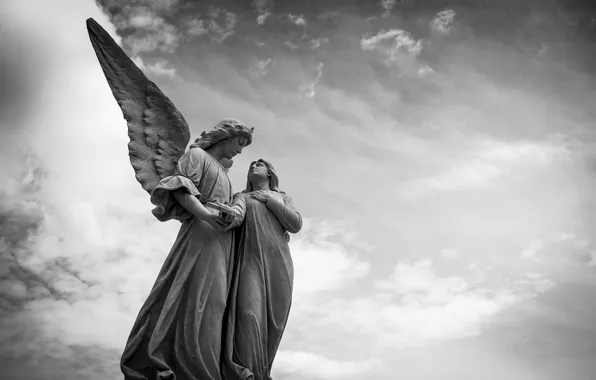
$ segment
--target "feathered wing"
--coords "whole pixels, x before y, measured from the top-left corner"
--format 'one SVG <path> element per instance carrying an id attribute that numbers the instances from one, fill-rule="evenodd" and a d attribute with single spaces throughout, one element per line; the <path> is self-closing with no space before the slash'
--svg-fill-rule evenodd
<path id="1" fill-rule="evenodd" d="M 128 125 L 128 133 L 130 140 L 128 145 L 130 161 L 135 171 L 136 179 L 149 194 L 157 184 L 161 178 L 173 174 L 178 160 L 184 153 L 190 138 L 190 132 L 189 127 L 183 116 L 171 101 L 160 90 L 135 64 L 105 30 L 90 17 L 87 21 L 87 27 L 91 42 L 108 83 Z"/>

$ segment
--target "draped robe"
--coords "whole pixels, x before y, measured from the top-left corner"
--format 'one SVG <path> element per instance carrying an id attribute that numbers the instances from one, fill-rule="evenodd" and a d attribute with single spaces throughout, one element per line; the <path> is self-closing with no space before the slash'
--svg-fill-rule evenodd
<path id="1" fill-rule="evenodd" d="M 232 201 L 232 187 L 226 172 L 219 162 L 200 148 L 192 148 L 183 155 L 177 164 L 174 175 L 162 179 L 151 195 L 151 202 L 157 206 L 152 212 L 159 221 L 176 219 L 182 222 L 178 235 L 162 267 L 150 293 L 137 316 L 121 359 L 121 368 L 126 380 L 221 380 L 222 324 L 230 287 L 234 261 L 232 257 L 233 231 L 220 232 L 190 213 L 177 202 L 172 193 L 179 189 L 183 189 L 200 200 L 204 204 L 209 201 L 228 203 Z"/>
<path id="2" fill-rule="evenodd" d="M 271 368 L 287 322 L 291 304 L 294 272 L 288 241 L 288 232 L 296 233 L 302 228 L 302 216 L 296 211 L 289 196 L 276 192 L 270 192 L 274 198 L 266 203 L 260 202 L 245 192 L 236 194 L 232 206 L 240 215 L 232 224 L 236 225 L 242 223 L 236 232 L 236 262 L 226 320 L 226 340 L 224 352 L 223 374 L 225 380 L 271 380 Z"/>

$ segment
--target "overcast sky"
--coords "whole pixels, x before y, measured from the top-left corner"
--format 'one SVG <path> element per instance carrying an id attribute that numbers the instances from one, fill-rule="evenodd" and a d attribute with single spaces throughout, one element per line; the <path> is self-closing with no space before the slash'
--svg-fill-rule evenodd
<path id="1" fill-rule="evenodd" d="M 596 372 L 596 272 L 595 87 L 596 11 L 577 1 L 531 0 L 441 1 L 387 0 L 225 1 L 92 0 L 20 1 L 0 0 L 0 254 L 0 362 L 4 380 L 120 379 L 119 358 L 134 320 L 176 236 L 179 222 L 160 223 L 152 217 L 148 196 L 136 181 L 128 159 L 126 125 L 96 59 L 84 23 L 91 16 L 115 38 L 179 108 L 191 126 L 193 139 L 223 118 L 234 117 L 255 128 L 254 142 L 235 161 L 230 173 L 236 192 L 244 188 L 249 162 L 262 157 L 272 162 L 280 176 L 280 188 L 290 194 L 305 219 L 305 228 L 290 241 L 296 271 L 293 309 L 274 367 L 275 380 L 391 379 L 590 380 Z"/>

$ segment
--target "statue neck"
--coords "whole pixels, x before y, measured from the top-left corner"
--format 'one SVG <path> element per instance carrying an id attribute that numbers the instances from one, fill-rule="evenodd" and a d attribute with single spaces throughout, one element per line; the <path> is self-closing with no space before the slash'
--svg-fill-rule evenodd
<path id="1" fill-rule="evenodd" d="M 252 182 L 252 187 L 253 191 L 264 190 L 271 190 L 269 185 L 269 181 L 267 180 L 263 180 L 265 181 L 260 181 L 253 183 Z"/>
<path id="2" fill-rule="evenodd" d="M 220 148 L 222 147 L 217 145 L 219 144 L 215 144 L 215 145 L 208 148 L 205 151 L 218 161 L 221 161 L 223 157 L 223 150 Z"/>

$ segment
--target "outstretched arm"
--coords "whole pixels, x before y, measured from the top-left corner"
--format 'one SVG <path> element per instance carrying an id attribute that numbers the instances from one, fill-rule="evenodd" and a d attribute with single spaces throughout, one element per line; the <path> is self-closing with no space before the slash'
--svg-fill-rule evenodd
<path id="1" fill-rule="evenodd" d="M 299 212 L 294 207 L 291 197 L 284 195 L 283 198 L 283 202 L 273 197 L 271 197 L 265 202 L 268 208 L 276 217 L 284 228 L 291 233 L 296 233 L 300 231 L 302 227 L 302 218 Z"/>

